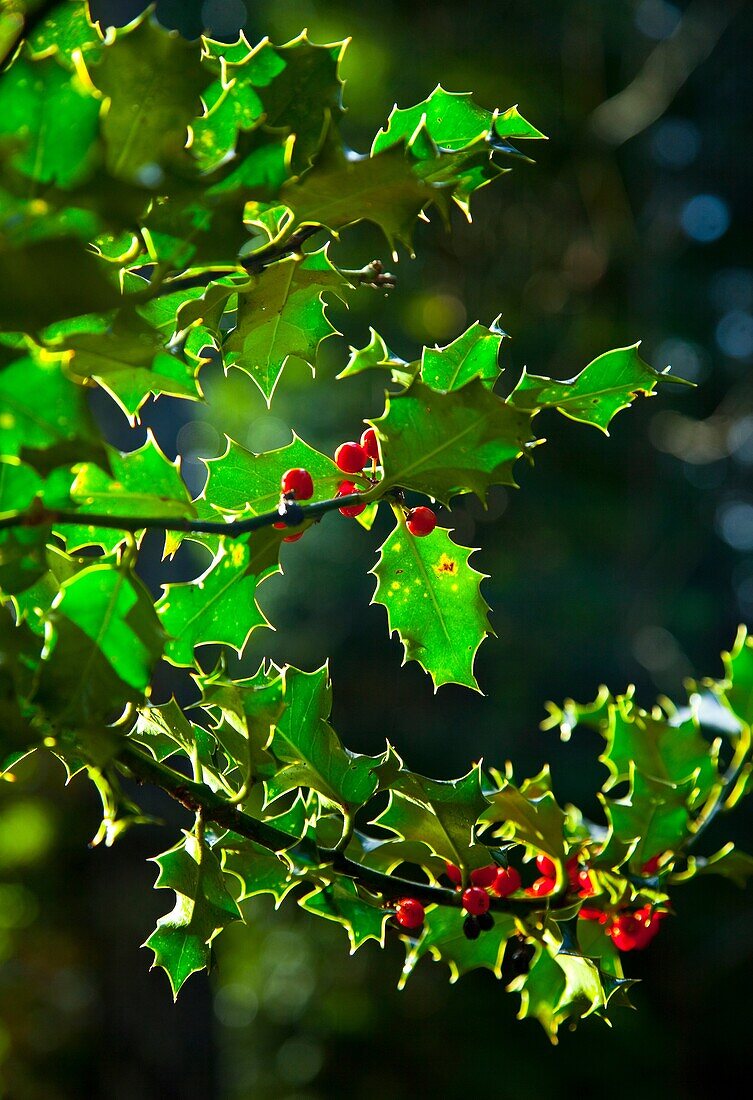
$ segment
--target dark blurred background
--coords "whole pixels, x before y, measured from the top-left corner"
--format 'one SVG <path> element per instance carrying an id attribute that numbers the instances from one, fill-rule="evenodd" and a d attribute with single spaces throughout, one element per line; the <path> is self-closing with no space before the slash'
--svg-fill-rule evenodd
<path id="1" fill-rule="evenodd" d="M 537 159 L 477 196 L 471 226 L 458 213 L 451 238 L 436 223 L 418 228 L 415 261 L 401 256 L 398 289 L 387 299 L 364 291 L 349 313 L 332 314 L 350 342 L 363 346 L 372 323 L 396 351 L 411 359 L 424 343 L 446 343 L 472 321 L 502 317 L 505 368 L 511 386 L 521 369 L 568 378 L 601 351 L 642 339 L 645 359 L 697 383 L 697 388 L 668 387 L 616 418 L 610 438 L 549 413 L 536 424 L 549 441 L 520 473 L 521 491 L 494 493 L 488 511 L 462 500 L 450 517 L 460 543 L 476 546 L 497 638 L 485 642 L 477 666 L 485 697 L 448 686 L 436 697 L 418 665 L 402 668 L 399 643 L 387 639 L 384 609 L 369 606 L 376 539 L 345 520 L 324 523 L 284 550 L 284 572 L 260 591 L 278 633 L 256 632 L 242 667 L 252 672 L 262 655 L 313 668 L 331 654 L 336 727 L 350 748 L 374 752 L 389 738 L 412 767 L 442 778 L 463 773 L 471 760 L 514 761 L 519 778 L 551 759 L 559 796 L 597 814 L 598 743 L 583 733 L 567 746 L 537 729 L 546 699 L 591 697 L 602 681 L 619 691 L 633 681 L 646 705 L 659 693 L 680 696 L 686 676 L 720 674 L 719 650 L 732 644 L 737 622 L 753 619 L 753 264 L 751 254 L 753 9 L 731 0 L 575 0 L 350 4 L 331 1 L 158 0 L 157 17 L 187 34 L 232 38 L 242 20 L 249 40 L 288 40 L 306 26 L 318 43 L 353 35 L 345 63 L 346 138 L 362 152 L 396 100 L 404 107 L 424 98 L 440 80 L 448 90 L 472 90 L 484 106 L 519 107 L 551 140 L 525 148 Z M 402 948 L 368 945 L 351 960 L 343 930 L 262 898 L 219 942 L 214 975 L 192 978 L 174 1008 L 163 973 L 148 973 L 149 954 L 139 949 L 170 897 L 150 891 L 157 869 L 145 859 L 170 846 L 185 820 L 156 796 L 142 800 L 171 827 L 133 830 L 111 850 L 86 848 L 99 823 L 93 792 L 82 779 L 63 792 L 61 769 L 36 763 L 0 804 L 0 1094 L 22 1100 L 108 1097 L 114 1100 L 336 1100 L 341 1097 L 590 1096 L 677 1100 L 737 1086 L 750 1061 L 743 1037 L 753 970 L 753 895 L 711 878 L 677 891 L 677 914 L 647 954 L 626 957 L 638 1012 L 618 1011 L 614 1030 L 589 1019 L 553 1049 L 535 1023 L 514 1021 L 519 1002 L 484 972 L 449 987 L 444 968 L 426 961 L 401 995 L 396 992 Z M 223 430 L 256 451 L 287 442 L 291 426 L 322 450 L 358 433 L 361 418 L 381 411 L 380 382 L 365 376 L 334 385 L 346 344 L 332 339 L 322 354 L 323 386 L 312 386 L 307 367 L 288 366 L 270 413 L 244 374 L 221 386 L 211 365 L 202 375 L 209 402 L 204 409 L 164 400 L 144 412 L 169 454 L 182 453 L 187 481 L 201 487 L 201 458 L 221 452 Z M 366 230 L 348 236 L 334 253 L 347 267 L 387 253 L 378 235 Z M 156 542 L 144 550 L 147 581 L 194 577 L 204 563 L 180 556 L 169 574 L 159 573 Z M 743 807 L 709 839 L 753 846 L 753 813 Z M 97 409 L 113 440 L 130 450 L 144 440 L 103 404 Z M 144 4 L 100 1 L 92 11 L 125 24 Z M 159 690 L 175 685 L 166 670 Z"/>

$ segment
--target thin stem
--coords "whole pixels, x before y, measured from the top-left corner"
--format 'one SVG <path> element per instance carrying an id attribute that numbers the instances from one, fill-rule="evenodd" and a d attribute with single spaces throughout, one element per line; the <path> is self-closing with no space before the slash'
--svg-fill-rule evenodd
<path id="1" fill-rule="evenodd" d="M 130 741 L 126 741 L 119 753 L 117 762 L 122 770 L 140 783 L 149 783 L 159 788 L 194 814 L 201 811 L 205 821 L 211 821 L 255 842 L 281 858 L 286 851 L 303 846 L 309 848 L 317 863 L 329 863 L 335 872 L 350 878 L 372 892 L 382 895 L 387 902 L 408 895 L 426 904 L 439 904 L 456 908 L 461 908 L 461 896 L 457 891 L 410 880 L 371 869 L 349 858 L 336 849 L 320 848 L 310 841 L 304 840 L 250 816 L 202 783 L 187 778 L 166 765 L 157 761 Z M 530 916 L 533 903 L 492 898 L 491 909 Z M 322 876 L 316 871 L 317 880 Z"/>
<path id="2" fill-rule="evenodd" d="M 230 522 L 195 520 L 181 518 L 116 516 L 78 511 L 47 509 L 34 502 L 28 510 L 0 518 L 0 530 L 16 527 L 82 525 L 134 532 L 149 528 L 190 533 L 214 534 L 237 537 L 285 520 L 284 514 L 277 510 L 257 515 L 244 520 Z M 315 520 L 329 512 L 344 506 L 372 501 L 380 498 L 379 485 L 363 493 L 353 493 L 308 504 L 297 505 L 303 517 L 298 524 L 288 524 L 292 527 L 309 520 Z"/>

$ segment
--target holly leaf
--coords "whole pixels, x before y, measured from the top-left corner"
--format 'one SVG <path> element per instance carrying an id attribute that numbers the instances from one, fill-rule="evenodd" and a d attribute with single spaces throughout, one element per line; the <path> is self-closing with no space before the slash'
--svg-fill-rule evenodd
<path id="1" fill-rule="evenodd" d="M 353 376 L 367 370 L 376 369 L 386 371 L 390 374 L 392 381 L 404 387 L 408 387 L 415 378 L 419 368 L 418 362 L 409 364 L 390 351 L 382 337 L 372 328 L 370 328 L 370 341 L 363 349 L 350 348 L 350 356 L 345 368 L 337 376 L 338 380 Z"/>
<path id="2" fill-rule="evenodd" d="M 150 184 L 162 176 L 161 167 L 190 163 L 185 151 L 189 125 L 200 111 L 200 95 L 211 79 L 211 75 L 201 64 L 199 47 L 163 29 L 147 12 L 107 43 L 99 58 L 88 60 L 88 72 L 93 84 L 109 102 L 101 123 L 107 169 L 114 176 L 132 182 Z"/>
<path id="3" fill-rule="evenodd" d="M 352 954 L 368 940 L 373 939 L 384 948 L 385 926 L 390 914 L 382 907 L 380 899 L 359 888 L 348 878 L 338 878 L 334 882 L 318 886 L 298 901 L 302 908 L 326 919 L 335 921 L 344 927 L 350 940 Z"/>
<path id="4" fill-rule="evenodd" d="M 283 187 L 279 197 L 281 202 L 292 210 L 298 225 L 321 225 L 334 232 L 360 221 L 368 221 L 381 228 L 394 254 L 397 244 L 403 244 L 411 251 L 414 224 L 424 208 L 432 202 L 442 203 L 442 190 L 421 178 L 414 170 L 415 156 L 400 146 L 369 158 L 348 157 L 330 142 L 324 155 L 318 156 L 315 166 L 299 180 L 292 180 Z"/>
<path id="5" fill-rule="evenodd" d="M 175 908 L 158 921 L 157 927 L 144 944 L 154 952 L 154 966 L 161 967 L 167 973 L 175 998 L 188 977 L 195 972 L 208 968 L 211 956 L 211 942 L 227 925 L 242 918 L 237 905 L 228 891 L 218 858 L 206 842 L 192 835 L 187 835 L 177 846 L 152 860 L 160 867 L 155 889 L 172 889 L 176 894 Z"/>
<path id="6" fill-rule="evenodd" d="M 276 854 L 248 839 L 229 832 L 224 835 L 218 843 L 222 853 L 222 866 L 225 871 L 236 878 L 240 885 L 240 893 L 236 899 L 239 903 L 251 897 L 269 893 L 275 899 L 275 908 L 279 908 L 285 898 L 299 882 L 291 873 L 291 868 L 281 855 Z"/>
<path id="7" fill-rule="evenodd" d="M 259 515 L 274 510 L 279 504 L 281 477 L 289 469 L 299 467 L 309 470 L 314 483 L 314 500 L 328 499 L 334 496 L 344 475 L 330 458 L 315 450 L 294 434 L 293 442 L 281 448 L 255 455 L 230 439 L 225 454 L 213 459 L 203 460 L 208 470 L 208 480 L 200 500 L 210 503 L 212 508 L 238 517 Z M 256 532 L 251 537 L 251 546 L 265 532 Z"/>
<path id="8" fill-rule="evenodd" d="M 46 57 L 53 57 L 59 65 L 71 70 L 75 69 L 76 52 L 80 51 L 84 55 L 102 48 L 102 40 L 90 18 L 88 5 L 80 0 L 68 0 L 59 4 L 44 16 L 26 40 L 26 53 L 35 60 Z"/>
<path id="9" fill-rule="evenodd" d="M 424 383 L 439 392 L 445 393 L 460 389 L 470 381 L 479 379 L 491 390 L 501 373 L 498 363 L 499 350 L 506 335 L 497 325 L 496 320 L 490 328 L 476 322 L 454 341 L 444 347 L 424 348 L 421 363 L 421 378 Z"/>
<path id="10" fill-rule="evenodd" d="M 352 753 L 343 747 L 337 735 L 327 721 L 331 708 L 331 686 L 326 666 L 310 674 L 286 667 L 283 676 L 283 700 L 285 708 L 276 725 L 268 747 L 281 766 L 277 773 L 266 782 L 268 802 L 295 788 L 307 788 L 315 791 L 329 803 L 351 812 L 363 805 L 377 790 L 380 781 L 376 770 L 387 757 L 370 757 Z"/>
<path id="11" fill-rule="evenodd" d="M 404 394 L 387 396 L 384 416 L 372 422 L 379 436 L 384 470 L 384 484 L 414 489 L 445 503 L 458 493 L 473 492 L 482 499 L 491 484 L 515 485 L 512 473 L 513 465 L 533 439 L 529 414 L 516 410 L 491 393 L 478 379 L 453 392 L 442 394 L 417 381 Z"/>
<path id="12" fill-rule="evenodd" d="M 96 153 L 99 130 L 100 103 L 90 87 L 75 74 L 68 71 L 51 57 L 32 62 L 19 56 L 0 81 L 0 138 L 6 135 L 18 138 L 21 148 L 11 159 L 11 165 L 29 179 L 28 194 L 35 194 L 40 184 L 51 184 L 64 188 L 77 184 L 86 176 Z"/>
<path id="13" fill-rule="evenodd" d="M 255 594 L 258 584 L 277 570 L 273 568 L 258 577 L 248 572 L 250 555 L 248 546 L 236 540 L 229 546 L 223 546 L 206 571 L 194 581 L 184 584 L 167 584 L 156 606 L 162 625 L 169 638 L 165 648 L 165 657 L 171 664 L 190 668 L 194 663 L 194 650 L 196 646 L 218 643 L 231 645 L 240 656 L 253 630 L 269 625 L 256 603 Z"/>
<path id="14" fill-rule="evenodd" d="M 740 626 L 735 643 L 731 651 L 722 654 L 726 680 L 722 683 L 712 683 L 713 689 L 722 702 L 738 721 L 746 726 L 753 726 L 753 637 L 748 636 L 746 628 Z"/>
<path id="15" fill-rule="evenodd" d="M 324 292 L 334 293 L 343 300 L 343 291 L 351 285 L 330 263 L 325 248 L 302 257 L 291 256 L 269 266 L 260 274 L 252 278 L 246 289 L 238 289 L 237 324 L 225 341 L 223 350 L 227 364 L 241 369 L 253 379 L 269 404 L 285 365 L 291 357 L 302 359 L 314 369 L 318 347 L 322 341 L 337 332 L 327 318 Z"/>
<path id="16" fill-rule="evenodd" d="M 728 842 L 719 851 L 708 857 L 688 856 L 688 866 L 686 870 L 678 874 L 673 874 L 671 881 L 680 881 L 684 882 L 697 875 L 706 875 L 713 874 L 722 876 L 729 879 L 741 888 L 745 887 L 753 874 L 753 857 L 737 848 L 733 842 Z"/>
<path id="17" fill-rule="evenodd" d="M 552 859 L 558 865 L 558 880 L 561 885 L 564 875 L 564 838 L 565 816 L 550 790 L 537 791 L 535 787 L 527 786 L 524 792 L 508 781 L 501 790 L 495 791 L 487 796 L 490 804 L 481 817 L 482 824 L 500 824 L 494 835 L 517 841 Z"/>
<path id="18" fill-rule="evenodd" d="M 342 113 L 342 84 L 338 71 L 348 40 L 324 45 L 315 45 L 304 32 L 283 46 L 276 46 L 265 39 L 254 49 L 244 48 L 243 40 L 231 45 L 212 44 L 208 47 L 214 56 L 223 56 L 234 105 L 235 123 L 238 128 L 246 128 L 257 120 L 253 116 L 258 103 L 263 111 L 265 127 L 295 135 L 292 157 L 293 171 L 300 172 L 307 168 L 320 148 L 326 126 L 330 119 L 338 120 Z"/>
<path id="19" fill-rule="evenodd" d="M 514 107 L 500 114 L 498 110 L 491 112 L 477 105 L 469 93 L 448 92 L 438 85 L 431 95 L 413 107 L 405 109 L 394 107 L 389 117 L 386 127 L 380 130 L 375 138 L 372 151 L 378 152 L 410 137 L 421 126 L 425 126 L 431 138 L 437 145 L 456 152 L 482 139 L 494 144 L 509 137 L 543 139 L 544 135 L 519 115 Z"/>
<path id="20" fill-rule="evenodd" d="M 558 381 L 524 373 L 507 400 L 517 408 L 535 413 L 544 408 L 555 408 L 570 419 L 595 426 L 607 434 L 609 424 L 618 411 L 628 407 L 639 394 L 651 397 L 659 381 L 681 381 L 654 370 L 639 357 L 637 345 L 605 352 L 591 362 L 580 374 L 567 381 Z"/>
<path id="21" fill-rule="evenodd" d="M 476 765 L 465 777 L 450 781 L 433 780 L 408 771 L 401 771 L 390 785 L 390 801 L 386 808 L 373 822 L 407 841 L 422 841 L 439 858 L 453 863 L 462 870 L 489 864 L 489 855 L 486 846 L 475 843 L 475 826 L 488 804 L 481 790 L 479 765 Z"/>
<path id="22" fill-rule="evenodd" d="M 2 431 L 2 449 L 4 454 L 20 456 L 24 449 L 43 450 L 75 441 L 81 450 L 85 444 L 94 444 L 97 438 L 93 421 L 87 406 L 83 389 L 75 384 L 62 373 L 61 367 L 64 357 L 31 347 L 28 354 L 14 360 L 0 372 L 0 427 Z"/>
<path id="23" fill-rule="evenodd" d="M 63 616 L 81 630 L 108 661 L 123 682 L 143 695 L 147 690 L 155 664 L 162 654 L 164 635 L 154 611 L 152 601 L 143 585 L 135 578 L 109 565 L 97 564 L 78 572 L 63 582 L 59 596 L 54 602 L 51 620 L 55 628 L 59 617 Z"/>
<path id="24" fill-rule="evenodd" d="M 196 364 L 187 363 L 176 350 L 165 350 L 162 333 L 143 322 L 133 318 L 124 322 L 122 327 L 105 332 L 81 332 L 64 338 L 64 347 L 74 353 L 66 369 L 77 380 L 93 379 L 112 396 L 132 423 L 137 421 L 140 408 L 150 395 L 164 394 L 189 400 L 199 400 L 201 396 L 196 379 Z"/>
<path id="25" fill-rule="evenodd" d="M 695 788 L 695 780 L 691 778 L 682 783 L 670 783 L 645 776 L 632 764 L 629 794 L 624 799 L 612 800 L 601 797 L 609 825 L 609 831 L 606 842 L 593 861 L 598 865 L 616 867 L 629 858 L 631 868 L 638 870 L 651 858 L 658 853 L 678 850 L 689 834 L 690 819 L 688 802 Z"/>
<path id="26" fill-rule="evenodd" d="M 652 716 L 635 708 L 624 698 L 610 708 L 610 719 L 603 732 L 608 746 L 600 759 L 607 765 L 611 773 L 603 788 L 608 791 L 618 783 L 630 777 L 632 763 L 643 775 L 672 784 L 680 784 L 691 778 L 695 781 L 698 800 L 704 799 L 718 780 L 718 746 L 712 745 L 701 736 L 695 714 L 680 723 Z"/>
<path id="27" fill-rule="evenodd" d="M 382 604 L 387 609 L 389 633 L 396 632 L 403 644 L 405 661 L 416 660 L 431 676 L 436 688 L 449 682 L 480 690 L 473 672 L 475 656 L 485 637 L 491 633 L 487 615 L 489 608 L 480 591 L 480 582 L 485 576 L 469 565 L 469 557 L 476 551 L 457 546 L 445 528 L 437 528 L 427 537 L 415 538 L 402 523 L 394 529 L 380 549 L 378 562 L 372 571 L 378 582 L 372 602 Z"/>
<path id="28" fill-rule="evenodd" d="M 197 729 L 189 722 L 180 706 L 173 697 L 167 703 L 160 706 L 152 706 L 140 709 L 135 728 L 129 736 L 146 747 L 158 761 L 162 761 L 180 752 L 189 757 L 195 748 L 197 740 Z"/>
<path id="29" fill-rule="evenodd" d="M 450 970 L 450 982 L 454 983 L 467 972 L 482 968 L 490 970 L 499 979 L 502 975 L 502 961 L 507 941 L 516 931 L 515 917 L 504 913 L 495 913 L 493 929 L 485 931 L 475 940 L 470 940 L 463 934 L 463 925 L 467 915 L 463 910 L 442 906 L 430 908 L 426 915 L 423 929 L 416 941 L 407 940 L 407 954 L 399 985 L 402 989 L 421 958 L 429 953 L 437 961 L 445 962 Z"/>
<path id="30" fill-rule="evenodd" d="M 187 489 L 181 477 L 179 459 L 171 463 L 163 453 L 149 429 L 145 444 L 136 451 L 125 453 L 107 447 L 112 477 L 108 476 L 100 467 L 92 463 L 80 464 L 70 490 L 71 500 L 81 515 L 81 524 L 55 524 L 54 528 L 66 541 L 69 551 L 88 545 L 97 545 L 110 552 L 124 539 L 124 533 L 116 529 L 98 528 L 85 522 L 87 513 L 139 520 L 140 515 L 146 518 L 188 518 L 196 515 Z M 144 534 L 137 531 L 138 540 Z"/>

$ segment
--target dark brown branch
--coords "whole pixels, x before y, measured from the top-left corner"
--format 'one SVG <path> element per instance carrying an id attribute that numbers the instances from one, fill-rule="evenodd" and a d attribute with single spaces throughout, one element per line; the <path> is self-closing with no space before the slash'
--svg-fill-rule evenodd
<path id="1" fill-rule="evenodd" d="M 295 527 L 308 520 L 316 520 L 327 513 L 344 506 L 367 502 L 379 497 L 374 492 L 376 486 L 364 493 L 353 493 L 308 504 L 299 505 L 294 502 L 283 502 L 278 510 L 233 522 L 196 520 L 180 518 L 115 516 L 71 510 L 45 509 L 37 499 L 27 511 L 0 518 L 0 530 L 17 527 L 81 525 L 135 532 L 150 528 L 189 533 L 213 534 L 237 537 L 282 521 L 289 527 Z"/>
<path id="2" fill-rule="evenodd" d="M 154 759 L 128 740 L 118 755 L 119 767 L 140 783 L 148 783 L 156 786 L 193 813 L 201 811 L 204 818 L 256 843 L 282 858 L 283 852 L 302 846 L 315 856 L 318 863 L 329 864 L 336 873 L 350 878 L 370 891 L 381 895 L 387 904 L 405 896 L 411 896 L 426 904 L 437 904 L 458 908 L 462 905 L 460 893 L 456 890 L 408 880 L 368 868 L 333 849 L 318 848 L 312 841 L 303 840 L 250 816 L 205 785 L 190 779 Z M 491 909 L 530 916 L 533 903 L 492 897 Z"/>

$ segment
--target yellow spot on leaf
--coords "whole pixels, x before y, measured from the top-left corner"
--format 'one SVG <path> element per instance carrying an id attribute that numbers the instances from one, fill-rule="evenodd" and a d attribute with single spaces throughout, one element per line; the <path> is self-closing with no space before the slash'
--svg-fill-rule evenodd
<path id="1" fill-rule="evenodd" d="M 433 567 L 438 576 L 456 575 L 458 570 L 457 561 L 451 558 L 444 552 L 438 561 Z"/>
<path id="2" fill-rule="evenodd" d="M 233 565 L 238 566 L 242 564 L 244 557 L 244 547 L 242 543 L 235 543 L 231 548 L 230 555 Z"/>

